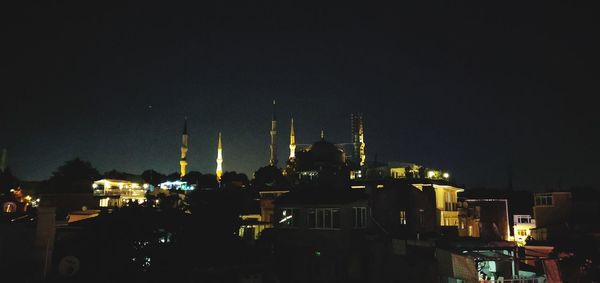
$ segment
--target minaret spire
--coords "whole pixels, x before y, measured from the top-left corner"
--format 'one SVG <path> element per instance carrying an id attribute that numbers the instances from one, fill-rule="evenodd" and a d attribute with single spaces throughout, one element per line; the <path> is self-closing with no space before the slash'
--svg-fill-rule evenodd
<path id="1" fill-rule="evenodd" d="M 291 118 L 290 137 L 290 143 L 289 147 L 290 151 L 289 158 L 290 160 L 295 158 L 295 151 L 296 147 L 295 138 L 294 126 L 294 122 L 293 118 Z"/>
<path id="2" fill-rule="evenodd" d="M 187 131 L 187 116 L 184 121 L 184 125 L 182 137 L 181 151 L 180 168 L 180 177 L 182 178 L 186 175 L 187 171 L 188 162 L 187 161 L 187 154 L 189 142 L 189 137 Z"/>
<path id="3" fill-rule="evenodd" d="M 352 140 L 354 149 L 353 157 L 357 165 L 361 166 L 365 166 L 366 156 L 365 151 L 364 128 L 364 122 L 362 113 L 352 113 L 351 116 Z"/>
<path id="4" fill-rule="evenodd" d="M 277 123 L 275 109 L 276 103 L 274 99 L 273 101 L 273 112 L 271 125 L 270 138 L 270 154 L 269 165 L 273 166 L 277 166 L 277 148 L 276 141 L 277 131 L 276 127 Z"/>
<path id="5" fill-rule="evenodd" d="M 217 155 L 216 164 L 217 162 L 216 173 L 216 177 L 218 182 L 220 183 L 222 175 L 223 175 L 222 165 L 223 161 L 222 152 L 222 147 L 221 132 L 219 132 L 218 137 Z"/>

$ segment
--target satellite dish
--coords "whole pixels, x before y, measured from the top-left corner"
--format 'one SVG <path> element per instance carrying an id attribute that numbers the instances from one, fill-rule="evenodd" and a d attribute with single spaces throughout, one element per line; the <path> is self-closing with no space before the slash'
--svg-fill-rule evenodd
<path id="1" fill-rule="evenodd" d="M 58 271 L 60 275 L 66 277 L 70 277 L 75 276 L 78 272 L 80 268 L 80 262 L 78 258 L 74 256 L 64 256 L 60 261 L 58 267 Z"/>

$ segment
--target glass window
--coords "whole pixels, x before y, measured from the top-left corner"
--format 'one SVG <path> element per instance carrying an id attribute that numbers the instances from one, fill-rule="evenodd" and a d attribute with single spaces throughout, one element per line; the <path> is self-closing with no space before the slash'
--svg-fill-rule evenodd
<path id="1" fill-rule="evenodd" d="M 323 228 L 323 213 L 324 215 L 323 209 L 316 209 L 317 213 L 316 222 L 316 228 Z"/>
<path id="2" fill-rule="evenodd" d="M 551 194 L 545 194 L 543 195 L 536 195 L 535 198 L 535 205 L 538 206 L 552 206 L 553 204 L 553 199 Z"/>
<path id="3" fill-rule="evenodd" d="M 281 210 L 281 214 L 279 218 L 279 222 L 280 226 L 285 227 L 298 227 L 298 223 L 297 219 L 298 215 L 298 209 L 292 208 L 284 208 Z"/>
<path id="4" fill-rule="evenodd" d="M 332 228 L 340 228 L 340 210 L 338 209 L 332 209 Z"/>
<path id="5" fill-rule="evenodd" d="M 340 228 L 341 219 L 340 208 L 314 208 L 308 209 L 308 213 L 307 215 L 309 228 L 324 229 Z"/>
<path id="6" fill-rule="evenodd" d="M 366 207 L 353 207 L 353 227 L 356 228 L 365 228 L 367 225 L 367 212 Z"/>
<path id="7" fill-rule="evenodd" d="M 531 223 L 531 219 L 530 216 L 518 216 L 517 221 L 517 223 L 523 224 L 527 224 Z"/>
<path id="8" fill-rule="evenodd" d="M 332 211 L 329 209 L 324 209 L 324 223 L 323 228 L 332 227 Z"/>
<path id="9" fill-rule="evenodd" d="M 400 224 L 402 225 L 406 225 L 407 223 L 406 215 L 406 211 L 400 211 Z"/>
<path id="10" fill-rule="evenodd" d="M 316 228 L 316 214 L 315 209 L 308 209 L 308 220 L 307 218 L 308 222 L 308 227 L 311 228 Z"/>

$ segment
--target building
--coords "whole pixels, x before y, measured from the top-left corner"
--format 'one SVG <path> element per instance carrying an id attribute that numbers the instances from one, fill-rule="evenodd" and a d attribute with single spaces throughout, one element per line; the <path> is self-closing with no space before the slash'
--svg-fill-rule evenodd
<path id="1" fill-rule="evenodd" d="M 196 185 L 194 184 L 187 184 L 189 183 L 184 181 L 178 180 L 174 180 L 176 181 L 168 181 L 158 184 L 158 188 L 165 190 L 180 190 L 185 192 L 189 191 L 193 191 L 196 187 Z"/>
<path id="2" fill-rule="evenodd" d="M 141 184 L 125 180 L 107 179 L 96 180 L 92 185 L 94 197 L 99 200 L 99 207 L 121 207 L 130 202 L 135 202 L 140 204 L 146 201 L 145 193 L 150 188 L 150 184 Z"/>
<path id="3" fill-rule="evenodd" d="M 281 188 L 283 189 L 271 188 L 267 188 L 259 190 L 259 195 L 260 209 L 261 209 L 260 213 L 262 221 L 272 223 L 274 219 L 273 217 L 274 213 L 274 201 L 279 197 L 289 192 L 289 189 Z"/>
<path id="4" fill-rule="evenodd" d="M 362 178 L 366 169 L 366 149 L 363 114 L 359 113 L 351 113 L 351 134 L 352 142 L 335 144 L 334 145 L 339 151 L 343 153 L 343 161 L 349 170 L 349 175 L 351 179 Z M 290 127 L 290 142 L 289 146 L 290 152 L 285 168 L 283 172 L 286 176 L 290 175 L 294 178 L 299 178 L 296 171 L 296 163 L 297 155 L 301 153 L 310 151 L 312 144 L 297 144 L 294 126 L 294 122 L 292 117 Z M 271 133 L 270 156 L 269 165 L 276 166 L 276 157 L 277 151 L 276 138 L 277 132 L 276 127 L 277 123 L 274 109 L 270 135 Z M 305 176 L 313 174 L 310 172 L 305 172 Z M 324 132 L 321 130 L 322 137 L 324 140 Z"/>
<path id="5" fill-rule="evenodd" d="M 296 154 L 297 157 L 295 171 L 297 178 L 294 183 L 299 187 L 314 187 L 318 186 L 327 187 L 336 187 L 338 188 L 347 187 L 349 180 L 349 170 L 344 151 L 339 148 L 335 145 L 325 140 L 323 134 L 321 139 L 313 144 L 311 147 Z"/>
<path id="6" fill-rule="evenodd" d="M 323 134 L 320 139 L 307 149 L 297 152 L 295 173 L 298 178 L 289 192 L 279 191 L 261 192 L 264 214 L 269 215 L 269 202 L 274 203 L 272 219 L 274 227 L 274 244 L 278 265 L 282 279 L 293 279 L 299 282 L 316 281 L 335 281 L 345 282 L 360 279 L 364 274 L 359 268 L 364 265 L 364 234 L 370 222 L 369 201 L 368 195 L 362 190 L 350 190 L 348 169 L 343 151 L 335 145 L 325 140 Z"/>
<path id="7" fill-rule="evenodd" d="M 371 211 L 372 221 L 375 223 L 373 227 L 379 229 L 384 233 L 400 239 L 420 239 L 439 231 L 439 222 L 437 219 L 438 213 L 435 200 L 436 196 L 435 189 L 431 186 L 414 186 L 412 183 L 402 179 L 385 179 L 381 180 L 375 180 L 355 182 L 351 185 L 352 190 L 363 191 L 369 196 L 369 210 Z"/>
<path id="8" fill-rule="evenodd" d="M 275 237 L 277 261 L 284 263 L 281 267 L 281 276 L 293 278 L 299 282 L 316 281 L 335 281 L 344 282 L 361 279 L 364 275 L 360 267 L 366 265 L 364 255 L 366 247 L 364 243 L 364 234 L 369 224 L 368 196 L 360 191 L 324 191 L 308 189 L 288 193 L 280 197 L 275 201 L 276 205 L 274 219 L 276 232 Z"/>
<path id="9" fill-rule="evenodd" d="M 412 195 L 419 194 L 414 191 L 415 189 L 426 194 L 432 194 L 428 198 L 420 197 L 428 200 L 433 207 L 434 215 L 432 224 L 437 231 L 446 230 L 445 233 L 455 233 L 458 226 L 458 193 L 465 191 L 450 182 L 450 176 L 448 172 L 436 169 L 428 169 L 423 166 L 412 163 L 396 162 L 390 162 L 384 163 L 375 161 L 372 166 L 368 167 L 365 178 L 359 179 L 352 180 L 352 188 L 366 188 L 371 187 L 378 193 L 373 196 L 384 193 L 395 194 L 387 191 L 394 190 L 398 190 L 399 185 L 404 187 L 405 192 Z M 418 213 L 426 215 L 428 210 L 426 204 L 419 208 L 425 210 Z M 396 204 L 398 204 L 409 198 L 397 198 Z M 417 213 L 417 211 L 407 213 Z"/>
<path id="10" fill-rule="evenodd" d="M 513 240 L 520 246 L 525 245 L 526 241 L 531 235 L 531 230 L 536 228 L 536 224 L 535 219 L 533 219 L 531 215 L 513 215 Z"/>
<path id="11" fill-rule="evenodd" d="M 560 232 L 558 231 L 565 227 L 560 228 L 567 222 L 572 206 L 572 196 L 570 192 L 551 192 L 547 193 L 535 193 L 534 196 L 533 216 L 536 222 L 536 228 L 531 229 L 531 235 L 535 240 L 542 241 L 548 240 L 549 238 L 548 234 L 552 232 Z"/>
<path id="12" fill-rule="evenodd" d="M 399 162 L 394 161 L 390 162 L 380 162 L 376 161 L 368 168 L 367 175 L 368 178 L 383 178 L 406 179 L 422 179 L 433 180 L 450 181 L 450 176 L 449 172 L 438 169 L 430 168 L 425 168 L 424 166 L 413 163 Z"/>
<path id="13" fill-rule="evenodd" d="M 494 241 L 478 239 L 464 239 L 460 240 L 441 240 L 436 242 L 436 250 L 435 254 L 438 264 L 438 269 L 443 282 L 523 282 L 510 280 L 518 278 L 519 274 L 518 253 L 516 244 L 512 242 L 500 241 Z M 527 282 L 543 282 L 545 281 L 533 281 Z"/>
<path id="14" fill-rule="evenodd" d="M 466 199 L 459 202 L 459 221 L 458 234 L 462 237 L 467 237 L 480 238 L 484 240 L 503 241 L 510 241 L 510 232 L 508 214 L 508 203 L 506 199 Z"/>

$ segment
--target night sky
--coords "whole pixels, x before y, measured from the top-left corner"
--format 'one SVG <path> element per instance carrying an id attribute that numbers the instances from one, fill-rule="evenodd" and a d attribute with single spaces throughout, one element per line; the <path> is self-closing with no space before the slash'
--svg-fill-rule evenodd
<path id="1" fill-rule="evenodd" d="M 327 139 L 335 143 L 350 142 L 350 112 L 364 112 L 368 163 L 377 155 L 380 160 L 413 162 L 431 167 L 446 168 L 459 183 L 469 186 L 506 187 L 511 163 L 515 189 L 541 189 L 582 185 L 600 185 L 598 174 L 600 159 L 599 145 L 598 90 L 598 25 L 591 8 L 544 2 L 478 6 L 460 0 L 399 7 L 340 5 L 294 1 L 219 1 L 193 5 L 163 1 L 117 1 L 34 1 L 1 8 L 3 22 L 1 78 L 0 147 L 8 148 L 9 164 L 16 176 L 26 180 L 43 180 L 65 161 L 78 156 L 89 161 L 102 172 L 114 169 L 138 174 L 149 168 L 165 173 L 178 171 L 182 124 L 187 115 L 190 136 L 189 169 L 214 174 L 217 131 L 223 131 L 224 169 L 249 174 L 267 163 L 272 99 L 276 99 L 279 122 L 279 160 L 286 160 L 290 117 L 294 117 L 298 144 L 317 141 L 322 128 Z"/>

